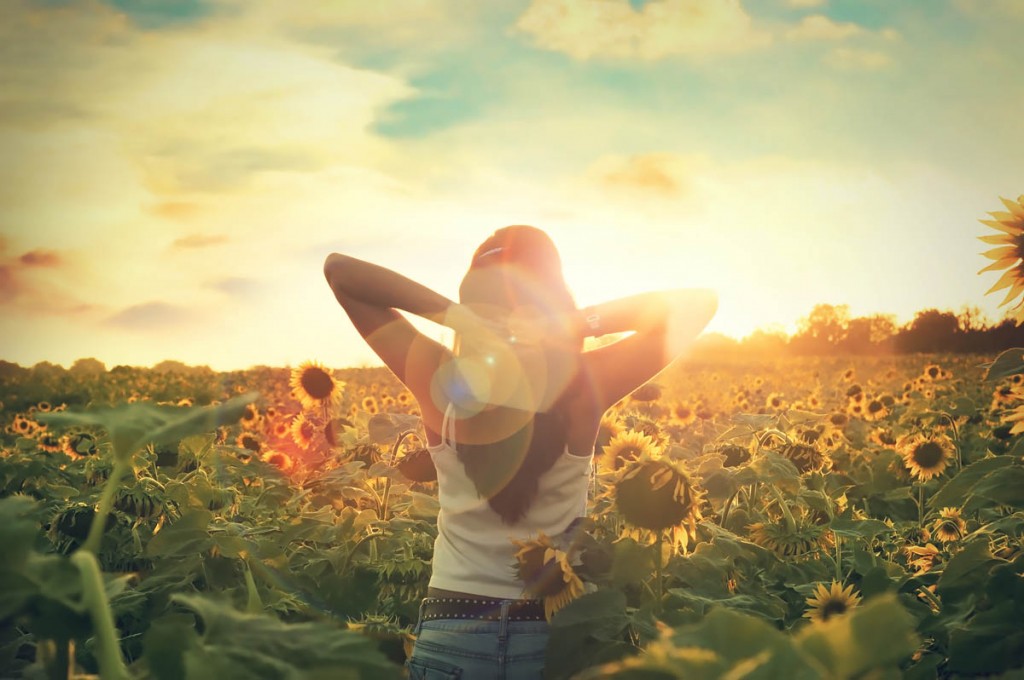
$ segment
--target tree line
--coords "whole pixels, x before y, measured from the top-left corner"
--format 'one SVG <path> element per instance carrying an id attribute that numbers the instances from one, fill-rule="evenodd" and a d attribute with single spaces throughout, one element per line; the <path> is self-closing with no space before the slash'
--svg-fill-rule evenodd
<path id="1" fill-rule="evenodd" d="M 920 310 L 911 321 L 901 326 L 897 324 L 894 316 L 881 314 L 852 318 L 847 305 L 818 304 L 799 322 L 797 332 L 791 335 L 782 331 L 758 330 L 739 341 L 717 334 L 703 335 L 694 351 L 701 354 L 729 354 L 733 353 L 782 354 L 799 356 L 866 355 L 878 356 L 915 353 L 949 353 L 994 354 L 1011 347 L 1024 347 L 1024 328 L 1008 317 L 996 322 L 989 322 L 978 307 L 966 307 L 957 313 L 935 309 Z"/>

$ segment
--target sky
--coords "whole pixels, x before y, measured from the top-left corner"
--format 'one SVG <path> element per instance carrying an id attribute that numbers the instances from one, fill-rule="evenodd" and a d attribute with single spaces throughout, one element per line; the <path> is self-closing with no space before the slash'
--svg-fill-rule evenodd
<path id="1" fill-rule="evenodd" d="M 454 299 L 474 248 L 499 226 L 527 223 L 547 230 L 561 251 L 566 277 L 580 306 L 648 290 L 694 287 L 718 292 L 718 312 L 706 330 L 742 338 L 759 328 L 793 333 L 816 304 L 848 305 L 850 315 L 891 314 L 902 325 L 920 309 L 978 307 L 991 320 L 1002 319 L 1001 294 L 985 295 L 999 273 L 982 274 L 986 213 L 1024 192 L 1023 2 L 1011 0 L 390 0 L 299 3 L 288 0 L 5 0 L 0 46 L 0 358 L 28 366 L 43 360 L 67 366 L 82 356 L 113 364 L 152 365 L 167 358 L 229 371 L 254 365 L 293 366 L 310 359 L 335 367 L 379 365 L 334 299 L 321 273 L 326 254 L 336 251 L 389 267 Z M 417 318 L 416 327 L 443 341 L 451 334 Z"/>

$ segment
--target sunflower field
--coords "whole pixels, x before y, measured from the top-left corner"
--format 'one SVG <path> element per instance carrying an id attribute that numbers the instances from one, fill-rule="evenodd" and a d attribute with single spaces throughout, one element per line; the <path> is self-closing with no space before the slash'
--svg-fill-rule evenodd
<path id="1" fill-rule="evenodd" d="M 763 363 L 684 361 L 615 406 L 605 416 L 597 445 L 590 512 L 564 534 L 519 543 L 517 565 L 548 609 L 552 630 L 549 678 L 798 677 L 802 678 L 1019 676 L 1024 670 L 1024 441 L 1024 350 L 1010 350 L 999 356 L 917 355 L 876 358 L 792 358 Z M 0 468 L 0 670 L 2 677 L 227 678 L 402 677 L 418 606 L 429 579 L 437 510 L 436 485 L 414 400 L 384 369 L 331 370 L 312 361 L 295 368 L 224 373 L 123 368 L 79 374 L 47 366 L 5 372 L 1 393 L 4 432 Z"/>
<path id="2" fill-rule="evenodd" d="M 604 414 L 596 447 L 588 513 L 561 534 L 515 542 L 515 564 L 531 598 L 542 598 L 551 627 L 546 678 L 1024 678 L 1024 349 L 1013 347 L 995 356 L 914 354 L 883 357 L 780 357 L 772 361 L 691 359 L 674 365 Z M 312 360 L 292 369 L 257 368 L 227 373 L 170 365 L 139 369 L 83 360 L 66 370 L 44 362 L 28 369 L 0 361 L 0 676 L 57 679 L 400 678 L 415 642 L 412 631 L 430 576 L 438 506 L 435 474 L 415 401 L 386 369 L 332 370 Z M 981 271 L 1006 270 L 989 292 L 1010 288 L 1003 305 L 1024 293 L 1024 195 L 982 222 L 1000 233 L 984 237 L 992 264 Z"/>

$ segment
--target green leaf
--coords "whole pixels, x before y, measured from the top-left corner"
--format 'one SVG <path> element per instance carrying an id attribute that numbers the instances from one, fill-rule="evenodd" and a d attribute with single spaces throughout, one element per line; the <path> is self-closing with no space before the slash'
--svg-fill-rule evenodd
<path id="1" fill-rule="evenodd" d="M 880 670 L 895 666 L 915 651 L 918 644 L 914 619 L 899 603 L 894 594 L 883 594 L 868 600 L 862 605 L 827 621 L 806 626 L 796 636 L 796 642 L 803 651 L 818 660 L 828 671 L 828 677 L 852 678 L 876 669 Z"/>
<path id="2" fill-rule="evenodd" d="M 550 634 L 545 657 L 545 678 L 560 680 L 568 678 L 588 666 L 620 658 L 632 651 L 632 646 L 625 641 L 625 634 L 630 622 L 626 612 L 626 599 L 624 594 L 617 590 L 600 590 L 579 597 L 555 614 L 550 623 Z"/>
<path id="3" fill-rule="evenodd" d="M 964 467 L 938 490 L 927 502 L 928 508 L 935 509 L 945 507 L 961 507 L 970 496 L 974 487 L 982 478 L 991 473 L 999 471 L 1014 464 L 1013 458 L 1009 456 L 993 456 L 976 461 Z"/>
<path id="4" fill-rule="evenodd" d="M 256 401 L 260 393 L 253 392 L 233 398 L 221 404 L 202 407 L 187 407 L 165 406 L 139 402 L 78 412 L 63 411 L 38 414 L 37 419 L 41 422 L 57 426 L 89 425 L 102 427 L 107 431 L 112 443 L 115 459 L 125 461 L 136 451 L 148 443 L 157 445 L 180 441 L 187 436 L 210 432 L 223 425 L 232 424 L 241 418 L 247 405 Z"/>
<path id="5" fill-rule="evenodd" d="M 997 504 L 1010 506 L 1019 509 L 1024 509 L 1024 466 L 1016 465 L 1001 469 L 998 473 L 989 473 L 973 487 L 972 492 L 974 496 L 987 499 Z"/>
<path id="6" fill-rule="evenodd" d="M 1000 353 L 992 363 L 988 364 L 983 380 L 987 381 L 994 381 L 1014 375 L 1024 373 L 1024 348 L 1010 348 Z"/>
<path id="7" fill-rule="evenodd" d="M 780 489 L 795 495 L 800 489 L 800 473 L 793 463 L 786 458 L 772 451 L 763 452 L 752 461 L 749 467 L 756 473 L 760 481 L 776 485 Z"/>
<path id="8" fill-rule="evenodd" d="M 995 566 L 1001 562 L 990 553 L 988 540 L 984 538 L 965 543 L 960 551 L 952 557 L 946 565 L 936 585 L 937 592 L 945 603 L 953 603 L 982 590 L 985 582 L 984 576 Z"/>
<path id="9" fill-rule="evenodd" d="M 146 548 L 146 555 L 150 557 L 165 556 L 178 556 L 203 552 L 209 549 L 214 543 L 207 528 L 214 514 L 207 510 L 194 508 L 186 511 L 178 520 L 163 527 L 149 542 Z"/>
<path id="10" fill-rule="evenodd" d="M 858 538 L 866 541 L 870 541 L 880 534 L 890 532 L 893 530 L 882 521 L 874 519 L 859 520 L 836 518 L 830 523 L 830 527 L 834 533 L 840 536 L 854 538 Z"/>
<path id="11" fill-rule="evenodd" d="M 275 679 L 284 677 L 303 679 L 334 677 L 362 678 L 372 680 L 401 677 L 401 666 L 390 661 L 377 649 L 375 641 L 356 632 L 342 629 L 321 622 L 285 623 L 270 615 L 239 613 L 228 604 L 197 595 L 174 594 L 172 601 L 194 612 L 202 621 L 203 632 L 196 647 L 185 652 L 186 677 Z"/>

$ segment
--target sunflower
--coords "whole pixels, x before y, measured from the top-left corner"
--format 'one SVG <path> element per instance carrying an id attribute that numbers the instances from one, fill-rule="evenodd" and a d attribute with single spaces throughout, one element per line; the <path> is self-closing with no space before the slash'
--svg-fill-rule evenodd
<path id="1" fill-rule="evenodd" d="M 697 418 L 695 409 L 688 404 L 681 402 L 676 404 L 673 410 L 673 414 L 676 420 L 680 425 L 685 426 L 689 425 L 696 421 Z"/>
<path id="2" fill-rule="evenodd" d="M 47 401 L 40 401 L 36 406 L 37 410 L 44 413 L 50 412 L 53 408 L 51 403 Z"/>
<path id="3" fill-rule="evenodd" d="M 584 593 L 584 585 L 570 563 L 568 553 L 559 548 L 543 532 L 535 539 L 511 542 L 518 548 L 515 556 L 518 575 L 525 585 L 523 595 L 528 598 L 543 599 L 546 617 L 549 621 L 556 612 Z"/>
<path id="4" fill-rule="evenodd" d="M 243 432 L 236 437 L 236 444 L 239 448 L 243 448 L 254 453 L 259 453 L 262 447 L 262 443 L 256 435 L 248 432 Z"/>
<path id="5" fill-rule="evenodd" d="M 940 517 L 933 523 L 932 527 L 936 538 L 945 543 L 959 540 L 966 532 L 966 522 L 961 516 L 960 509 L 952 507 L 945 507 L 940 510 Z"/>
<path id="6" fill-rule="evenodd" d="M 98 448 L 96 440 L 94 436 L 88 433 L 74 433 L 66 435 L 61 439 L 61 448 L 64 453 L 73 459 L 90 456 L 95 456 L 98 452 Z"/>
<path id="7" fill-rule="evenodd" d="M 289 384 L 303 407 L 307 409 L 333 405 L 339 400 L 344 383 L 335 379 L 329 371 L 320 363 L 313 361 L 305 361 L 291 372 Z"/>
<path id="8" fill-rule="evenodd" d="M 655 383 L 646 383 L 635 390 L 630 395 L 630 399 L 641 402 L 651 402 L 656 401 L 661 398 L 662 392 L 661 386 Z"/>
<path id="9" fill-rule="evenodd" d="M 735 467 L 747 462 L 751 459 L 751 453 L 748 447 L 735 444 L 725 443 L 717 446 L 711 450 L 723 457 L 722 463 L 723 467 Z"/>
<path id="10" fill-rule="evenodd" d="M 924 369 L 921 377 L 928 381 L 932 381 L 940 379 L 943 374 L 943 370 L 938 364 L 929 364 Z"/>
<path id="11" fill-rule="evenodd" d="M 844 381 L 848 382 L 853 380 L 855 376 L 855 368 L 848 368 L 843 374 L 841 378 Z"/>
<path id="12" fill-rule="evenodd" d="M 294 466 L 294 462 L 292 458 L 285 453 L 277 451 L 268 451 L 262 455 L 261 459 L 265 462 L 275 466 L 283 472 L 290 471 Z"/>
<path id="13" fill-rule="evenodd" d="M 628 523 L 641 528 L 657 531 L 684 524 L 688 525 L 690 536 L 694 535 L 696 530 L 696 520 L 700 518 L 701 495 L 694 488 L 687 474 L 677 466 L 666 460 L 641 459 L 630 464 L 615 485 L 615 502 L 617 510 Z"/>
<path id="14" fill-rule="evenodd" d="M 865 420 L 871 422 L 879 420 L 888 414 L 888 410 L 883 402 L 877 398 L 872 398 L 867 403 L 864 408 L 863 416 Z"/>
<path id="15" fill-rule="evenodd" d="M 599 466 L 604 469 L 613 471 L 619 469 L 629 462 L 639 459 L 641 456 L 656 457 L 661 454 L 661 449 L 649 435 L 630 429 L 621 432 L 613 437 L 606 446 L 604 446 L 598 460 Z"/>
<path id="16" fill-rule="evenodd" d="M 783 518 L 776 520 L 770 519 L 748 525 L 749 538 L 753 543 L 773 552 L 780 557 L 802 559 L 810 557 L 820 550 L 830 550 L 834 545 L 833 535 L 826 526 L 815 524 L 806 514 L 793 514 L 794 525 L 791 529 Z"/>
<path id="17" fill-rule="evenodd" d="M 897 439 L 890 429 L 882 428 L 874 428 L 869 435 L 870 440 L 879 446 L 886 448 L 891 448 L 896 445 Z"/>
<path id="18" fill-rule="evenodd" d="M 284 438 L 290 435 L 291 429 L 289 423 L 282 421 L 276 421 L 272 429 L 273 436 L 279 439 Z"/>
<path id="19" fill-rule="evenodd" d="M 777 452 L 791 461 L 801 473 L 820 471 L 829 466 L 832 460 L 816 447 L 806 444 L 795 443 L 782 446 Z"/>
<path id="20" fill-rule="evenodd" d="M 1024 195 L 1020 195 L 1016 202 L 1001 197 L 1001 200 L 1009 212 L 996 211 L 989 214 L 995 219 L 979 221 L 1003 233 L 978 237 L 983 242 L 999 246 L 982 254 L 995 262 L 977 272 L 980 274 L 987 271 L 1006 269 L 998 281 L 985 294 L 991 293 L 1006 288 L 1011 288 L 999 307 L 1008 304 L 1024 292 L 1024 262 L 1021 261 L 1024 256 Z M 1018 325 L 1024 322 L 1024 300 L 1012 308 Z"/>
<path id="21" fill-rule="evenodd" d="M 361 403 L 362 410 L 372 415 L 379 413 L 379 407 L 377 399 L 373 395 L 369 395 L 364 397 Z"/>
<path id="22" fill-rule="evenodd" d="M 849 416 L 843 412 L 834 412 L 829 415 L 828 421 L 834 428 L 844 428 L 849 422 Z"/>
<path id="23" fill-rule="evenodd" d="M 924 482 L 942 474 L 953 456 L 954 446 L 951 440 L 945 435 L 933 435 L 929 436 L 918 433 L 902 437 L 897 443 L 897 450 L 903 458 L 904 464 L 913 476 Z"/>
<path id="24" fill-rule="evenodd" d="M 780 410 L 786 406 L 786 402 L 783 394 L 774 392 L 769 394 L 765 402 L 765 407 L 774 410 Z"/>
<path id="25" fill-rule="evenodd" d="M 933 543 L 927 543 L 923 546 L 909 546 L 905 548 L 908 559 L 908 564 L 916 568 L 917 570 L 914 575 L 918 576 L 931 570 L 934 565 L 939 554 L 939 550 Z"/>
<path id="26" fill-rule="evenodd" d="M 255 405 L 250 403 L 245 406 L 240 421 L 242 427 L 249 430 L 256 429 L 259 425 L 262 419 L 258 409 Z"/>
<path id="27" fill-rule="evenodd" d="M 844 588 L 839 582 L 832 581 L 830 589 L 820 582 L 813 596 L 806 599 L 808 608 L 803 616 L 813 621 L 824 622 L 835 616 L 842 615 L 854 607 L 858 606 L 861 600 L 861 596 L 855 592 L 852 584 Z"/>
<path id="28" fill-rule="evenodd" d="M 37 445 L 42 451 L 50 453 L 55 453 L 62 450 L 62 443 L 61 439 L 54 435 L 49 433 L 42 433 L 37 440 Z"/>
<path id="29" fill-rule="evenodd" d="M 316 427 L 312 420 L 308 419 L 304 413 L 299 413 L 292 421 L 289 429 L 292 438 L 298 446 L 304 449 L 308 448 L 311 443 L 316 431 Z"/>

